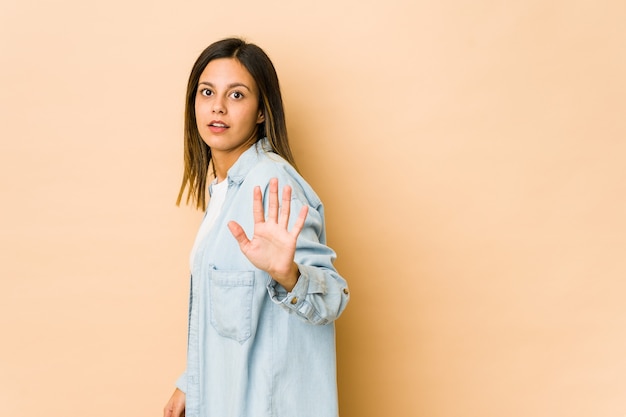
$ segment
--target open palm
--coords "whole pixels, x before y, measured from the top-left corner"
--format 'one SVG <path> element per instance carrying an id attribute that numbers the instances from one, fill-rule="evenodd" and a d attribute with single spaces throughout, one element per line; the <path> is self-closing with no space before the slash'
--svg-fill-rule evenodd
<path id="1" fill-rule="evenodd" d="M 229 229 L 239 244 L 241 250 L 254 266 L 268 273 L 271 277 L 288 290 L 292 289 L 298 279 L 298 270 L 294 260 L 297 239 L 304 225 L 308 210 L 308 206 L 303 206 L 291 231 L 288 230 L 291 205 L 291 186 L 285 186 L 282 195 L 282 203 L 279 207 L 278 188 L 278 182 L 277 178 L 271 178 L 269 188 L 269 197 L 267 218 L 265 217 L 262 192 L 259 186 L 255 187 L 253 198 L 254 233 L 252 239 L 248 239 L 242 227 L 234 221 L 228 223 Z"/>

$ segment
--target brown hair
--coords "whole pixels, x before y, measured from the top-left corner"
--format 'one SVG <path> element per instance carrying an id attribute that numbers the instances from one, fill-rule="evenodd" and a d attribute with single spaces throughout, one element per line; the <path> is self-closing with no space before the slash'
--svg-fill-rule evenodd
<path id="1" fill-rule="evenodd" d="M 283 104 L 277 75 L 274 66 L 265 52 L 255 44 L 248 43 L 238 38 L 228 38 L 216 42 L 207 47 L 200 55 L 192 68 L 187 85 L 184 128 L 184 172 L 182 182 L 176 203 L 180 205 L 184 192 L 188 188 L 186 204 L 192 200 L 197 208 L 206 209 L 206 195 L 208 171 L 211 160 L 211 150 L 202 139 L 197 129 L 195 109 L 195 100 L 200 76 L 211 60 L 222 58 L 235 58 L 247 69 L 257 84 L 259 91 L 259 106 L 265 118 L 264 122 L 260 124 L 257 135 L 257 140 L 267 137 L 273 151 L 284 158 L 295 167 L 295 162 L 291 152 L 288 140 Z"/>

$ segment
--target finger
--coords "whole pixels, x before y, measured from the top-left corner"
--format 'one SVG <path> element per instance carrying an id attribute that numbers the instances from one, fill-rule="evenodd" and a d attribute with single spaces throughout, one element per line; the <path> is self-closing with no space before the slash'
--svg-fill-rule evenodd
<path id="1" fill-rule="evenodd" d="M 245 246 L 247 246 L 250 242 L 246 235 L 244 230 L 239 224 L 234 221 L 230 221 L 228 224 L 228 228 L 233 236 L 238 242 L 241 249 L 243 250 Z"/>
<path id="2" fill-rule="evenodd" d="M 274 222 L 277 222 L 279 205 L 278 200 L 278 181 L 275 177 L 270 180 L 269 189 L 268 219 Z"/>
<path id="3" fill-rule="evenodd" d="M 265 220 L 264 215 L 264 211 L 261 190 L 259 186 L 255 186 L 253 194 L 253 213 L 254 223 L 263 223 Z"/>
<path id="4" fill-rule="evenodd" d="M 293 236 L 297 238 L 297 237 L 303 229 L 308 212 L 309 207 L 306 205 L 301 209 L 298 217 L 295 222 L 291 232 L 290 232 Z"/>
<path id="5" fill-rule="evenodd" d="M 283 228 L 287 229 L 290 214 L 291 196 L 292 191 L 290 186 L 285 186 L 283 190 L 282 197 L 282 203 L 280 209 L 279 225 Z"/>

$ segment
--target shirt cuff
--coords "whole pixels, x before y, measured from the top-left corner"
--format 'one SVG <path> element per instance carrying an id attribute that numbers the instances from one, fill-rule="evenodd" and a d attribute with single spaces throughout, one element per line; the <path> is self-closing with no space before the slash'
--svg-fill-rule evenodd
<path id="1" fill-rule="evenodd" d="M 175 386 L 184 393 L 186 393 L 187 389 L 187 372 L 185 371 L 177 380 Z"/>
<path id="2" fill-rule="evenodd" d="M 309 275 L 306 272 L 306 267 L 304 268 L 300 265 L 298 265 L 301 272 L 297 282 L 291 292 L 287 292 L 279 283 L 272 279 L 268 282 L 267 289 L 272 301 L 285 309 L 289 312 L 294 313 L 308 321 L 317 324 L 325 324 L 315 309 L 308 296 L 311 284 Z"/>
<path id="3" fill-rule="evenodd" d="M 307 281 L 307 277 L 301 274 L 300 274 L 296 283 L 291 292 L 287 292 L 278 282 L 271 278 L 268 283 L 267 288 L 272 301 L 277 304 L 281 304 L 290 308 L 290 309 L 294 309 L 303 302 L 306 296 L 308 287 Z"/>

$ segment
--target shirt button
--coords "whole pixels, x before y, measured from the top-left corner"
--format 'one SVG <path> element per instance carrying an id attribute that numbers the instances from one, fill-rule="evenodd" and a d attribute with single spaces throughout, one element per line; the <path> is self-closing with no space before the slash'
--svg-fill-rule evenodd
<path id="1" fill-rule="evenodd" d="M 298 301 L 298 299 L 299 298 L 295 297 L 291 299 L 291 304 L 296 304 Z"/>
<path id="2" fill-rule="evenodd" d="M 343 291 L 344 294 L 348 295 L 349 293 L 349 292 L 348 288 L 344 288 Z"/>

